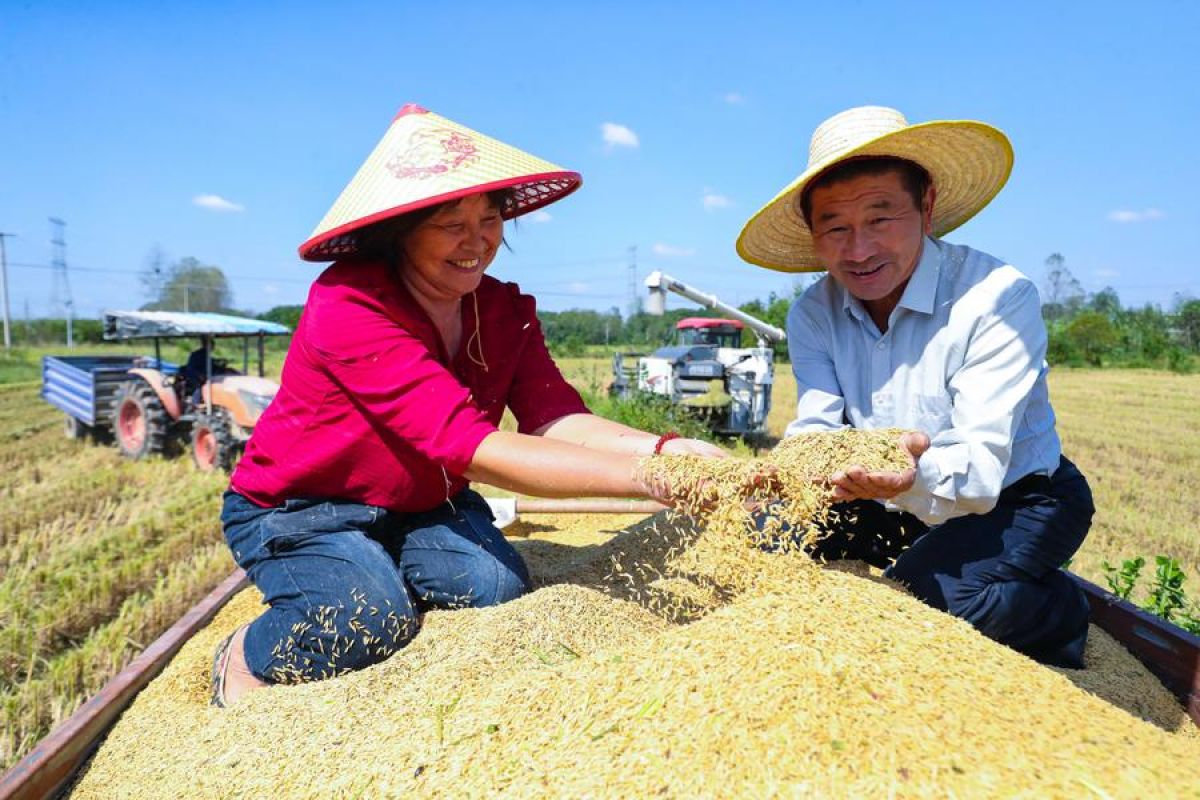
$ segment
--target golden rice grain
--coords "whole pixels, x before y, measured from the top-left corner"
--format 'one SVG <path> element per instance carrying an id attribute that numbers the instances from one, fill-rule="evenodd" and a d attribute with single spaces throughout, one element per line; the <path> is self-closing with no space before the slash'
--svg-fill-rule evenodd
<path id="1" fill-rule="evenodd" d="M 325 681 L 258 691 L 226 711 L 207 707 L 209 664 L 218 640 L 261 610 L 256 592 L 244 592 L 193 638 L 123 716 L 73 790 L 77 798 L 506 796 L 511 797 L 792 797 L 937 796 L 1136 797 L 1168 790 L 1173 796 L 1200 797 L 1200 738 L 1181 708 L 1134 659 L 1093 629 L 1084 671 L 1049 669 L 987 639 L 961 621 L 929 608 L 858 563 L 817 565 L 797 550 L 769 552 L 747 536 L 743 508 L 733 530 L 729 518 L 711 517 L 701 527 L 663 514 L 598 535 L 606 520 L 540 516 L 524 520 L 526 538 L 516 542 L 539 588 L 526 597 L 495 608 L 430 612 L 414 642 L 380 665 Z M 804 454 L 775 453 L 785 467 Z"/>

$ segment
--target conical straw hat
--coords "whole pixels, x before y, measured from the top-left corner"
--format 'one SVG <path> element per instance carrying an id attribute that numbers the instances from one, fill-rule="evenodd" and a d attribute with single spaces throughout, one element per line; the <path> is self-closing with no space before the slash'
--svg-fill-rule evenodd
<path id="1" fill-rule="evenodd" d="M 983 208 L 1004 187 L 1013 166 L 1012 146 L 1003 132 L 987 124 L 973 121 L 934 121 L 911 126 L 899 111 L 886 107 L 866 106 L 846 110 L 824 121 L 812 135 L 807 169 L 747 222 L 737 240 L 737 253 L 747 262 L 787 273 L 824 270 L 817 258 L 810 229 L 804 220 L 799 202 L 806 187 L 821 174 L 842 161 L 867 157 L 890 156 L 916 162 L 928 172 L 937 191 L 932 220 L 933 235 L 941 236 L 966 222 Z"/>
<path id="2" fill-rule="evenodd" d="M 405 213 L 482 192 L 509 188 L 514 201 L 501 211 L 506 220 L 548 205 L 580 187 L 581 176 L 409 103 L 400 110 L 385 135 L 298 252 L 303 259 L 317 262 L 358 256 L 358 233 L 368 226 Z"/>

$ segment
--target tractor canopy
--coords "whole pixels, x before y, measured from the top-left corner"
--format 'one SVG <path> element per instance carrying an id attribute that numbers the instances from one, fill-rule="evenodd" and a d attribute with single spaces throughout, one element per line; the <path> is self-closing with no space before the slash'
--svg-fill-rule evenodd
<path id="1" fill-rule="evenodd" d="M 287 335 L 292 332 L 284 325 L 257 319 L 204 312 L 146 311 L 106 311 L 103 316 L 104 338 L 109 340 L 162 339 L 190 337 L 246 337 Z"/>

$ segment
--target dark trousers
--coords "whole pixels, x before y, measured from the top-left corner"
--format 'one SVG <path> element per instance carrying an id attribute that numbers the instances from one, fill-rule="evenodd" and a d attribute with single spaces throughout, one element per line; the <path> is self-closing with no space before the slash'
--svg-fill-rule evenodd
<path id="1" fill-rule="evenodd" d="M 1082 544 L 1095 510 L 1087 480 L 1065 456 L 1052 477 L 1028 476 L 1002 492 L 995 508 L 988 513 L 962 516 L 930 528 L 911 514 L 888 512 L 879 502 L 861 501 L 837 505 L 838 516 L 827 528 L 829 535 L 815 546 L 813 556 L 824 560 L 860 559 L 880 568 L 927 604 L 966 620 L 987 636 L 1047 664 L 1082 668 L 1088 621 L 1088 604 L 1082 592 L 1061 568 Z"/>
<path id="2" fill-rule="evenodd" d="M 225 493 L 222 517 L 226 540 L 236 560 L 263 594 L 269 608 L 250 625 L 245 638 L 245 657 L 252 674 L 270 683 L 292 683 L 319 680 L 381 661 L 407 644 L 418 631 L 421 612 L 429 609 L 491 606 L 519 597 L 531 588 L 525 563 L 496 527 L 486 501 L 467 488 L 432 511 L 401 515 L 379 507 L 347 501 L 311 498 L 289 500 L 279 507 L 262 509 L 231 490 Z"/>

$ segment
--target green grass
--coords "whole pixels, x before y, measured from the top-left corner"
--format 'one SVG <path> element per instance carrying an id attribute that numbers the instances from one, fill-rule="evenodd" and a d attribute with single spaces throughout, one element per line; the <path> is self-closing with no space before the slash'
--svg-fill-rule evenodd
<path id="1" fill-rule="evenodd" d="M 121 459 L 114 450 L 64 438 L 61 413 L 38 398 L 38 382 L 0 385 L 0 718 L 4 732 L 0 737 L 0 767 L 7 767 L 135 656 L 234 568 L 218 524 L 219 496 L 226 483 L 224 476 L 198 473 L 186 459 L 132 462 Z"/>

